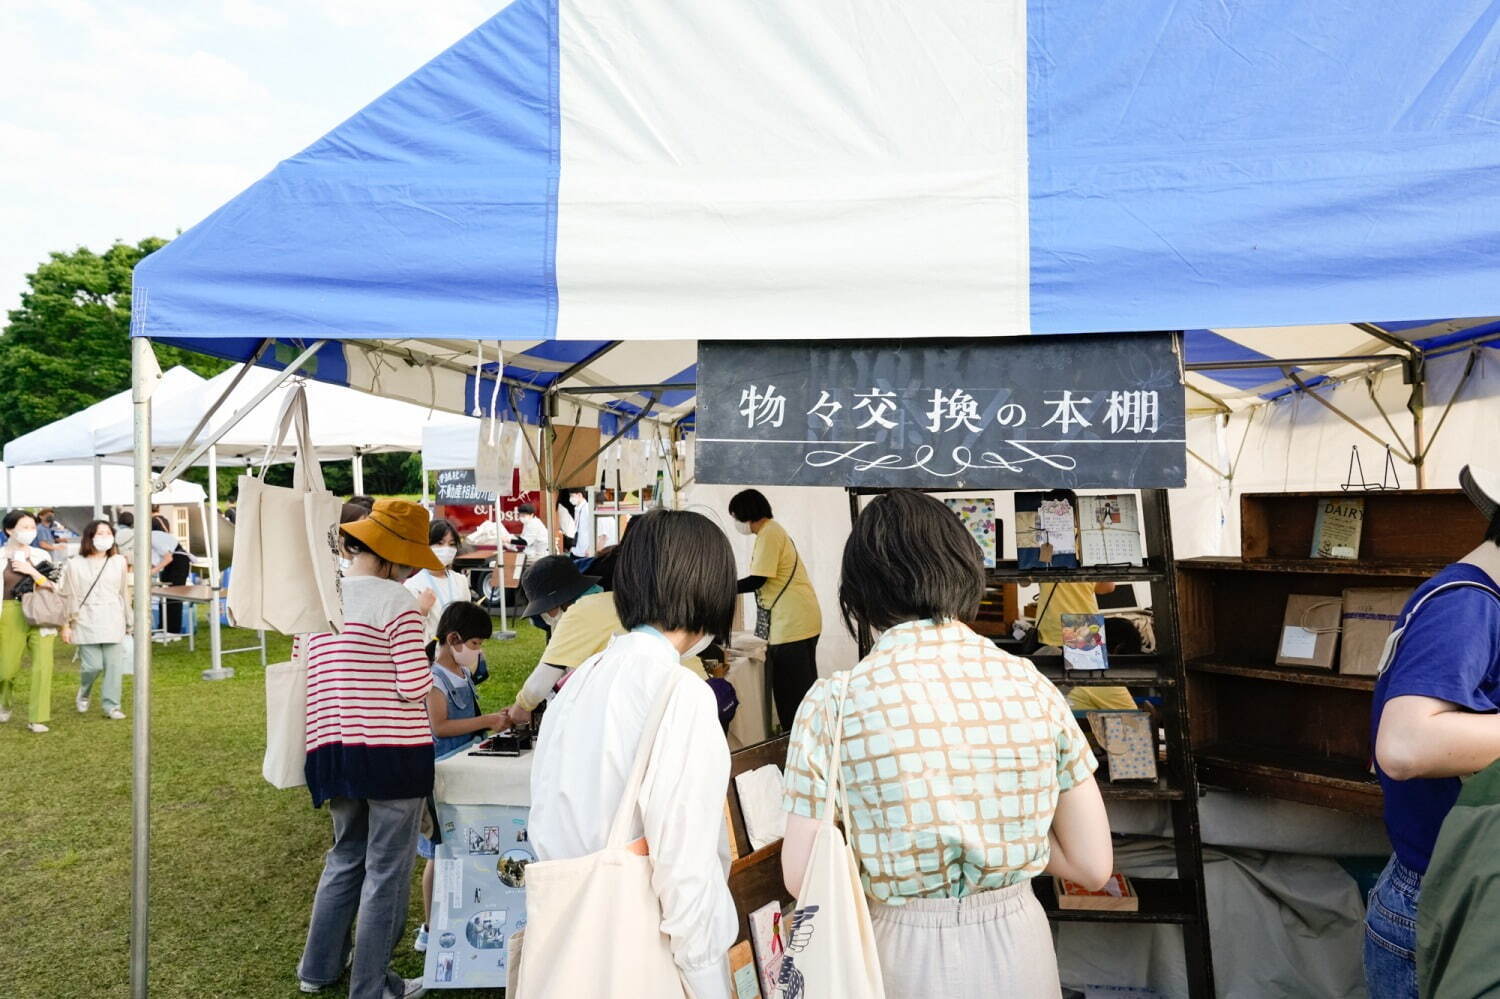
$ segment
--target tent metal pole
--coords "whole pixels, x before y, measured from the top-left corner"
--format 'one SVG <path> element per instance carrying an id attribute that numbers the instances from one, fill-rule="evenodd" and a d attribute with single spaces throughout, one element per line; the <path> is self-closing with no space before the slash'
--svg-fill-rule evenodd
<path id="1" fill-rule="evenodd" d="M 151 439 L 151 397 L 160 374 L 149 339 L 139 337 L 132 340 L 132 368 L 134 425 L 135 511 L 142 519 L 134 534 L 134 661 L 132 739 L 132 872 L 130 970 L 132 999 L 148 999 L 150 800 L 151 614 L 151 532 L 149 528 L 152 496 Z"/>
<path id="2" fill-rule="evenodd" d="M 1292 381 L 1309 397 L 1338 416 L 1366 436 L 1384 448 L 1391 446 L 1358 422 L 1318 394 L 1300 378 L 1298 374 L 1290 369 L 1284 369 L 1287 377 Z M 1409 464 L 1411 460 L 1404 450 L 1404 444 L 1397 436 L 1396 446 L 1402 449 L 1397 455 Z"/>
<path id="3" fill-rule="evenodd" d="M 556 393 L 562 395 L 635 394 L 673 390 L 696 390 L 697 386 L 695 382 L 674 382 L 670 383 L 650 383 L 615 385 L 567 387 L 557 389 Z"/>
<path id="4" fill-rule="evenodd" d="M 208 511 L 205 517 L 205 533 L 210 572 L 208 584 L 211 598 L 208 607 L 211 654 L 211 668 L 202 672 L 202 679 L 213 681 L 233 678 L 235 670 L 223 666 L 221 611 L 221 564 L 219 548 L 218 477 L 217 446 L 211 446 L 208 450 Z"/>
<path id="5" fill-rule="evenodd" d="M 237 411 L 204 441 L 194 446 L 191 438 L 197 436 L 197 431 L 183 444 L 178 453 L 162 472 L 159 481 L 159 486 L 164 487 L 181 475 L 183 471 L 197 463 L 210 448 L 288 380 L 328 342 L 320 339 L 305 350 L 274 379 L 261 389 L 244 407 Z M 228 397 L 231 385 L 200 422 L 200 426 L 206 424 L 209 417 Z"/>
<path id="6" fill-rule="evenodd" d="M 352 462 L 352 469 L 353 491 L 357 496 L 365 494 L 363 454 L 357 450 L 353 453 Z"/>
<path id="7" fill-rule="evenodd" d="M 629 430 L 641 422 L 654 408 L 656 401 L 654 397 L 648 400 L 647 405 L 626 424 L 617 430 L 615 434 L 587 457 L 580 461 L 563 476 L 564 481 L 571 480 L 573 476 L 584 468 L 616 442 L 620 440 Z"/>
<path id="8" fill-rule="evenodd" d="M 266 338 L 247 362 L 243 363 L 239 371 L 221 395 L 204 413 L 178 449 L 166 463 L 167 468 L 172 468 L 185 451 L 206 427 L 213 416 L 246 376 L 248 372 L 258 361 L 273 341 Z"/>
<path id="9" fill-rule="evenodd" d="M 102 456 L 94 455 L 92 462 L 93 494 L 93 518 L 98 520 L 103 518 L 102 477 Z"/>

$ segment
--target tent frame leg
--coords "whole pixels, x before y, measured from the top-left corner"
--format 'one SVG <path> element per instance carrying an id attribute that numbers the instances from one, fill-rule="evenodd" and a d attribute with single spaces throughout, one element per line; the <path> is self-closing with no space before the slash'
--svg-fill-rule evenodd
<path id="1" fill-rule="evenodd" d="M 222 628 L 220 616 L 221 588 L 221 565 L 218 535 L 218 476 L 217 445 L 208 448 L 208 511 L 205 517 L 205 542 L 210 565 L 209 589 L 211 598 L 208 608 L 211 654 L 211 668 L 200 673 L 205 681 L 229 680 L 235 676 L 235 669 L 223 665 Z"/>
<path id="2" fill-rule="evenodd" d="M 131 999 L 147 999 L 149 958 L 150 763 L 151 681 L 151 550 L 149 529 L 137 529 L 134 534 L 134 579 L 133 624 L 134 661 L 132 737 L 132 876 L 130 950 Z M 132 340 L 132 377 L 134 426 L 135 510 L 148 518 L 153 494 L 151 459 L 151 399 L 161 374 L 150 341 L 142 336 Z"/>

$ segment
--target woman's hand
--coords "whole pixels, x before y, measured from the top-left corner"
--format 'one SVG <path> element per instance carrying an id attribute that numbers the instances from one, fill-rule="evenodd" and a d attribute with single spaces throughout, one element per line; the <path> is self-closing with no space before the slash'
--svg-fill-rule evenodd
<path id="1" fill-rule="evenodd" d="M 423 591 L 417 598 L 417 604 L 420 614 L 425 617 L 429 614 L 435 605 L 438 596 L 434 590 L 429 589 Z"/>
<path id="2" fill-rule="evenodd" d="M 482 716 L 485 728 L 494 731 L 502 731 L 510 726 L 508 709 Z"/>
<path id="3" fill-rule="evenodd" d="M 534 714 L 518 705 L 514 705 L 500 713 L 508 718 L 509 727 L 522 727 L 530 724 Z"/>
<path id="4" fill-rule="evenodd" d="M 74 644 L 72 628 L 65 625 L 60 632 L 60 636 L 63 642 L 70 645 Z"/>

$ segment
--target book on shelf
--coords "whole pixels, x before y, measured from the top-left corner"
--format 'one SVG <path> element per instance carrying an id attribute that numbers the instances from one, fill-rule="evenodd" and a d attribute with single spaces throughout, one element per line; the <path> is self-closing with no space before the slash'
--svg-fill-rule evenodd
<path id="1" fill-rule="evenodd" d="M 1079 567 L 1077 536 L 1077 512 L 1072 503 L 1065 499 L 1048 499 L 1046 492 L 1017 492 L 1014 496 L 1018 569 L 1075 568 Z"/>
<path id="2" fill-rule="evenodd" d="M 750 941 L 746 940 L 738 943 L 729 951 L 730 996 L 734 999 L 763 999 L 759 978 Z"/>
<path id="3" fill-rule="evenodd" d="M 1080 561 L 1082 566 L 1125 565 L 1141 566 L 1143 557 L 1138 500 L 1134 494 L 1109 494 L 1080 497 L 1078 510 Z"/>
<path id="4" fill-rule="evenodd" d="M 1062 651 L 1065 667 L 1070 670 L 1104 670 L 1109 667 L 1105 639 L 1105 620 L 1103 614 L 1085 614 L 1063 613 L 1059 617 L 1062 640 Z"/>
<path id="5" fill-rule="evenodd" d="M 1117 873 L 1112 875 L 1104 887 L 1096 891 L 1089 890 L 1080 885 L 1062 878 L 1054 878 L 1058 907 L 1065 910 L 1131 912 L 1139 911 L 1139 900 L 1128 878 Z"/>
<path id="6" fill-rule="evenodd" d="M 1304 667 L 1325 670 L 1333 670 L 1341 622 L 1343 598 L 1323 595 L 1289 594 L 1287 600 L 1275 663 L 1279 665 Z"/>
<path id="7" fill-rule="evenodd" d="M 1317 513 L 1311 550 L 1311 558 L 1358 559 L 1364 514 L 1364 498 L 1342 496 L 1317 500 Z"/>
<path id="8" fill-rule="evenodd" d="M 997 565 L 999 541 L 1003 526 L 997 518 L 995 500 L 993 496 L 946 497 L 943 502 L 952 510 L 972 536 L 980 549 L 985 568 L 992 569 Z"/>
<path id="9" fill-rule="evenodd" d="M 748 917 L 750 941 L 752 945 L 763 996 L 775 996 L 784 955 L 783 921 L 784 915 L 780 902 L 772 901 L 750 913 Z"/>

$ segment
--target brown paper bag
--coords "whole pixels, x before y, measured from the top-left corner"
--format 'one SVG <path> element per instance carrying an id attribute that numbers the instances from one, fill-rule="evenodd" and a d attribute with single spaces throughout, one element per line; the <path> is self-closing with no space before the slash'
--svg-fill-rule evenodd
<path id="1" fill-rule="evenodd" d="M 1344 675 L 1377 676 L 1385 643 L 1413 590 L 1408 588 L 1352 588 L 1344 591 L 1342 606 L 1342 647 L 1339 670 Z"/>
<path id="2" fill-rule="evenodd" d="M 1338 596 L 1292 594 L 1288 596 L 1282 629 L 1277 641 L 1276 664 L 1328 670 L 1333 670 L 1342 610 L 1342 598 Z"/>

